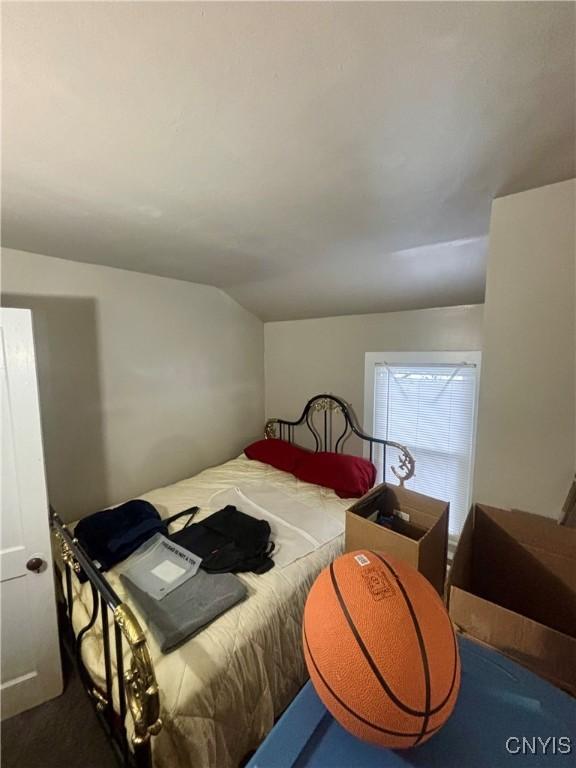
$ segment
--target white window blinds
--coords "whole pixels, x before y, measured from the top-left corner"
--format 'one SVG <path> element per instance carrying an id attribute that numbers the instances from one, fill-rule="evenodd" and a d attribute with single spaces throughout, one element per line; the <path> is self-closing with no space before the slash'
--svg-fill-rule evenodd
<path id="1" fill-rule="evenodd" d="M 416 462 L 416 475 L 406 484 L 409 489 L 450 502 L 450 534 L 459 534 L 468 511 L 471 498 L 472 466 L 475 426 L 475 411 L 477 380 L 477 367 L 472 364 L 422 364 L 406 365 L 381 363 L 374 366 L 374 435 L 406 445 L 414 455 Z M 387 455 L 385 481 L 392 483 L 398 482 L 389 469 L 394 457 Z M 382 462 L 377 460 L 376 464 L 381 472 Z"/>

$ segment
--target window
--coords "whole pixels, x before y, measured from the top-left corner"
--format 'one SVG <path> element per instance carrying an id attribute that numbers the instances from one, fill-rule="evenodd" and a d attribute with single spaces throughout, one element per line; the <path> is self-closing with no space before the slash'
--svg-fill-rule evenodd
<path id="1" fill-rule="evenodd" d="M 370 353 L 366 354 L 365 427 L 372 435 L 407 445 L 416 459 L 416 474 L 405 486 L 412 490 L 450 502 L 450 534 L 455 537 L 460 533 L 471 502 L 478 388 L 481 356 L 479 352 L 438 353 Z M 395 457 L 386 455 L 386 477 L 382 477 L 382 453 L 375 456 L 380 479 L 397 485 L 397 480 L 390 469 Z"/>

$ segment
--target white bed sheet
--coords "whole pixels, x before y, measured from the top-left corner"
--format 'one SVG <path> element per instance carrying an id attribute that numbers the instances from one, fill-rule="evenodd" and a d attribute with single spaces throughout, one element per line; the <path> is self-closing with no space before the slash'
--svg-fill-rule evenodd
<path id="1" fill-rule="evenodd" d="M 250 750 L 254 750 L 305 681 L 306 671 L 301 648 L 301 621 L 306 596 L 318 573 L 342 551 L 343 537 L 339 536 L 283 568 L 274 568 L 264 575 L 244 574 L 240 576 L 248 588 L 249 597 L 215 621 L 198 635 L 170 654 L 163 655 L 151 634 L 146 632 L 161 694 L 162 732 L 152 740 L 155 768 L 235 768 Z M 339 499 L 333 491 L 300 481 L 288 474 L 242 456 L 220 466 L 209 469 L 190 479 L 146 493 L 140 497 L 152 503 L 164 518 L 196 504 L 202 508 L 196 520 L 210 514 L 209 500 L 218 491 L 239 485 L 248 494 L 251 487 L 272 486 L 310 508 L 311 514 L 320 509 L 342 523 L 350 500 Z M 101 631 L 98 623 L 83 642 L 83 661 L 97 685 L 104 685 Z M 73 580 L 76 594 L 73 618 L 76 632 L 86 623 L 91 606 L 90 587 Z M 145 623 L 123 587 L 114 568 L 106 576 L 121 598 L 129 603 L 145 629 Z M 171 530 L 175 530 L 186 521 L 180 519 Z"/>

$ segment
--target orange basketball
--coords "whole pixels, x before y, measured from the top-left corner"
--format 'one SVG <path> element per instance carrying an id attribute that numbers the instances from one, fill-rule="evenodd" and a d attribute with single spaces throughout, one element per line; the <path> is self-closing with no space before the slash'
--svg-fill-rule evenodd
<path id="1" fill-rule="evenodd" d="M 424 742 L 441 728 L 453 711 L 460 685 L 460 661 L 455 635 L 447 612 L 439 596 L 430 583 L 413 567 L 384 553 L 361 550 L 341 556 L 319 574 L 309 593 L 304 611 L 303 636 L 305 659 L 314 687 L 326 707 L 342 726 L 359 738 L 390 748 L 407 748 Z"/>

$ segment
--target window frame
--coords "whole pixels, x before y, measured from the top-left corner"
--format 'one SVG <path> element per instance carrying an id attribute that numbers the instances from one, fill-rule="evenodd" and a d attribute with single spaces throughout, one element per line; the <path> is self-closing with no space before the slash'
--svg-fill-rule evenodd
<path id="1" fill-rule="evenodd" d="M 365 353 L 364 388 L 364 416 L 363 421 L 364 429 L 369 435 L 374 433 L 374 403 L 375 369 L 377 365 L 388 364 L 413 365 L 440 364 L 453 365 L 462 364 L 475 365 L 477 373 L 477 382 L 474 403 L 472 438 L 472 448 L 470 462 L 470 484 L 467 507 L 469 511 L 473 499 L 477 435 L 478 408 L 481 374 L 482 351 L 477 350 L 454 351 L 435 351 L 426 352 L 418 351 L 401 351 L 369 352 Z M 449 549 L 452 550 L 458 539 L 457 535 L 449 534 Z"/>

